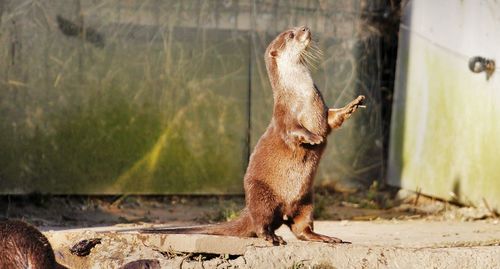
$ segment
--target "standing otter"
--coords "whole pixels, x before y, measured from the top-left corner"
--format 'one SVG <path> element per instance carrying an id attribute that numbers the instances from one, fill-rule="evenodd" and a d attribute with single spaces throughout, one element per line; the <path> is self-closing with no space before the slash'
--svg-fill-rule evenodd
<path id="1" fill-rule="evenodd" d="M 56 262 L 53 250 L 49 242 L 45 236 L 34 227 L 24 222 L 15 220 L 2 220 L 0 223 L 0 268 L 4 268 L 23 269 L 27 268 L 40 269 L 47 269 L 66 268 Z"/>
<path id="2" fill-rule="evenodd" d="M 313 179 L 326 144 L 326 139 L 331 130 L 339 127 L 363 102 L 365 96 L 360 96 L 342 109 L 327 109 L 321 94 L 314 83 L 306 63 L 308 50 L 311 40 L 310 30 L 306 27 L 296 27 L 279 34 L 266 49 L 265 56 L 266 67 L 273 91 L 274 102 L 273 115 L 270 125 L 259 140 L 250 158 L 244 181 L 246 206 L 242 211 L 238 219 L 225 223 L 209 226 L 178 228 L 148 229 L 142 231 L 149 233 L 189 233 L 240 236 L 250 237 L 257 236 L 270 242 L 274 245 L 285 244 L 284 240 L 274 233 L 282 224 L 288 225 L 298 239 L 334 243 L 341 243 L 341 239 L 318 234 L 313 231 Z"/>

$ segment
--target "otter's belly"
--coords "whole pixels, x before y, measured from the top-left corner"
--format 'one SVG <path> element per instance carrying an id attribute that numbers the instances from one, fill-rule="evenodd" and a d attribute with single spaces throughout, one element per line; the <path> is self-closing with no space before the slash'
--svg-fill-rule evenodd
<path id="1" fill-rule="evenodd" d="M 308 193 L 313 183 L 314 175 L 318 165 L 319 160 L 315 151 L 300 149 L 291 155 L 287 162 L 286 162 L 280 167 L 276 167 L 276 175 L 282 179 L 280 183 L 275 188 L 278 196 L 280 197 L 288 204 L 298 200 Z"/>
<path id="2" fill-rule="evenodd" d="M 289 204 L 299 199 L 308 192 L 313 183 L 314 174 L 317 168 L 324 145 L 319 145 L 309 148 L 298 148 L 294 150 L 290 149 L 278 136 L 263 136 L 258 143 L 250 160 L 249 167 L 246 180 L 260 180 L 265 182 L 271 189 L 285 204 Z"/>

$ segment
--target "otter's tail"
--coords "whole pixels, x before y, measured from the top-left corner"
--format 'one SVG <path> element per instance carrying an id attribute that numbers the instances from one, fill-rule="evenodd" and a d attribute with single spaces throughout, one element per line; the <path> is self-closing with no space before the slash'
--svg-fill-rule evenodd
<path id="1" fill-rule="evenodd" d="M 159 228 L 143 229 L 139 231 L 142 233 L 167 234 L 200 234 L 217 235 L 238 236 L 249 237 L 254 235 L 253 231 L 250 217 L 246 210 L 243 210 L 238 218 L 234 220 L 228 222 L 211 225 L 207 225 L 186 227 L 175 227 Z"/>

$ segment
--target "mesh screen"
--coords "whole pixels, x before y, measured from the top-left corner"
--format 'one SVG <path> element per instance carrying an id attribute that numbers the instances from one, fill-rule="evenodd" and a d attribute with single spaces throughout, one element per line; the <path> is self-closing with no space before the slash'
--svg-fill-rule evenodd
<path id="1" fill-rule="evenodd" d="M 0 193 L 25 193 L 32 192 L 72 194 L 152 193 L 242 193 L 242 179 L 250 152 L 269 122 L 272 110 L 272 95 L 263 60 L 264 49 L 276 34 L 291 26 L 309 25 L 315 40 L 324 53 L 313 75 L 329 106 L 342 106 L 360 93 L 368 96 L 367 108 L 356 115 L 341 129 L 332 134 L 316 178 L 318 183 L 333 183 L 343 181 L 366 183 L 380 178 L 383 172 L 384 140 L 384 90 L 393 78 L 384 80 L 383 38 L 377 18 L 382 18 L 390 5 L 385 1 L 265 1 L 235 0 L 231 1 L 89 0 L 0 0 Z"/>

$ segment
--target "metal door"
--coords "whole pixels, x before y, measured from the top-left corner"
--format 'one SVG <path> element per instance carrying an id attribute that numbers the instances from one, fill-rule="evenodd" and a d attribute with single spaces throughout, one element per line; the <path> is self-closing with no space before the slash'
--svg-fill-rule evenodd
<path id="1" fill-rule="evenodd" d="M 400 29 L 400 41 L 396 79 L 395 99 L 393 111 L 389 168 L 389 183 L 412 190 L 417 190 L 446 199 L 453 199 L 478 205 L 484 201 L 499 208 L 500 201 L 500 74 L 496 72 L 489 77 L 486 73 L 475 74 L 469 70 L 469 59 L 476 56 L 500 60 L 500 2 L 496 1 L 457 0 L 435 1 L 411 1 L 403 10 L 403 17 Z"/>

